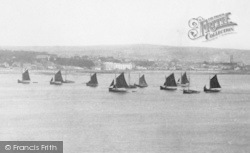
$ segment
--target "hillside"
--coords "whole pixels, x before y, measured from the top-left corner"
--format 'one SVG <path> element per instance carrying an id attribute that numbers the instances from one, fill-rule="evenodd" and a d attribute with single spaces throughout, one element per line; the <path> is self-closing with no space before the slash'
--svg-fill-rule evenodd
<path id="1" fill-rule="evenodd" d="M 127 45 L 93 46 L 33 46 L 9 47 L 11 46 L 0 47 L 0 49 L 14 50 L 33 51 L 46 52 L 56 54 L 60 56 L 86 55 L 101 56 L 107 56 L 120 57 L 134 59 L 156 59 L 167 60 L 178 59 L 182 61 L 193 61 L 197 62 L 204 61 L 227 62 L 229 61 L 231 55 L 233 55 L 235 61 L 239 62 L 243 62 L 246 64 L 250 64 L 250 50 L 227 49 L 213 48 L 191 47 L 181 47 L 158 45 L 137 44 L 133 45 Z"/>

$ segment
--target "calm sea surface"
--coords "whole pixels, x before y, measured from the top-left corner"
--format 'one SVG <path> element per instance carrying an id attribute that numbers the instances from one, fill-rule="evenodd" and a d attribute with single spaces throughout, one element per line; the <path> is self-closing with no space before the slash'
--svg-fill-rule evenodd
<path id="1" fill-rule="evenodd" d="M 66 76 L 69 79 L 77 82 L 74 84 L 65 84 L 61 86 L 48 85 L 52 75 L 34 74 L 30 73 L 31 80 L 39 82 L 27 85 L 17 83 L 17 79 L 20 79 L 20 74 L 0 74 L 0 141 L 13 140 L 40 141 L 64 141 L 64 153 L 114 153 L 250 153 L 250 75 L 218 75 L 219 81 L 223 89 L 221 93 L 210 94 L 202 92 L 199 94 L 183 95 L 181 88 L 173 92 L 159 90 L 159 86 L 163 84 L 165 76 L 171 74 L 168 72 L 149 72 L 145 74 L 149 87 L 144 89 L 133 89 L 128 93 L 124 94 L 112 93 L 108 92 L 108 87 L 114 77 L 114 74 L 98 74 L 99 87 L 94 88 L 88 87 L 84 84 L 89 80 L 89 74 L 78 74 Z M 204 85 L 208 83 L 209 75 L 199 74 L 190 74 L 192 89 L 202 90 Z M 138 82 L 138 73 L 131 73 L 131 83 Z M 176 80 L 180 75 L 180 73 L 176 73 Z"/>

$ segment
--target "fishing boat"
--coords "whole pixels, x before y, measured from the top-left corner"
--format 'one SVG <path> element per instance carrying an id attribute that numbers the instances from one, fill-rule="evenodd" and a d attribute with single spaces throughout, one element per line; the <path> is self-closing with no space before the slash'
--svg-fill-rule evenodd
<path id="1" fill-rule="evenodd" d="M 53 85 L 62 85 L 63 81 L 64 83 L 60 69 L 55 75 L 53 79 L 53 76 L 51 80 L 50 79 L 50 84 Z"/>
<path id="2" fill-rule="evenodd" d="M 140 78 L 140 73 L 139 76 L 139 84 L 136 84 L 134 85 L 140 88 L 144 88 L 149 86 L 148 85 L 145 79 L 145 77 L 143 74 Z"/>
<path id="3" fill-rule="evenodd" d="M 85 84 L 88 86 L 93 87 L 97 87 L 98 85 L 97 76 L 95 72 L 91 77 L 90 75 L 90 81 Z"/>
<path id="4" fill-rule="evenodd" d="M 124 75 L 124 73 L 121 73 L 118 77 L 114 79 L 110 85 L 109 90 L 111 92 L 127 92 L 128 84 L 126 82 Z"/>
<path id="5" fill-rule="evenodd" d="M 163 90 L 176 90 L 177 89 L 177 85 L 175 80 L 174 73 L 171 74 L 167 77 L 166 78 L 165 82 L 163 86 L 160 86 L 160 89 Z"/>
<path id="6" fill-rule="evenodd" d="M 210 88 L 207 88 L 205 84 L 204 88 L 204 92 L 209 93 L 220 92 L 221 91 L 221 87 L 218 81 L 217 76 L 218 75 L 214 75 L 212 78 L 211 80 L 210 78 Z"/>
<path id="7" fill-rule="evenodd" d="M 130 84 L 130 73 L 129 71 L 128 77 L 129 81 L 128 82 L 128 88 L 133 89 L 133 88 L 137 88 L 138 87 L 134 84 L 135 85 Z"/>
<path id="8" fill-rule="evenodd" d="M 54 81 L 53 78 L 53 76 L 50 81 L 50 84 L 53 85 L 62 85 L 62 82 L 58 81 Z"/>
<path id="9" fill-rule="evenodd" d="M 188 89 L 184 89 L 183 92 L 183 94 L 196 94 L 201 92 L 199 91 L 190 89 L 190 77 L 189 80 Z"/>
<path id="10" fill-rule="evenodd" d="M 30 79 L 29 73 L 27 69 L 26 71 L 22 73 L 22 80 L 19 80 L 18 78 L 18 83 L 27 84 L 29 84 L 31 80 Z"/>
<path id="11" fill-rule="evenodd" d="M 179 80 L 178 78 L 177 85 L 180 86 L 185 87 L 189 86 L 189 80 L 188 80 L 186 72 L 182 75 L 181 74 L 181 78 Z"/>

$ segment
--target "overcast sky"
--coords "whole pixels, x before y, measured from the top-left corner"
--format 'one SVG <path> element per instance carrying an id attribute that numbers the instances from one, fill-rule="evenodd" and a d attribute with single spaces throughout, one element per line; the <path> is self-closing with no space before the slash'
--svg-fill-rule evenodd
<path id="1" fill-rule="evenodd" d="M 250 49 L 250 19 L 250 0 L 165 0 L 0 0 L 0 46 L 53 46 L 57 45 L 62 46 L 68 45 L 72 46 L 101 45 L 132 44 L 144 43 L 147 44 L 157 44 L 173 46 L 198 46 L 246 49 Z M 190 40 L 187 35 L 189 29 L 188 22 L 191 18 L 200 17 L 207 18 L 227 12 L 231 12 L 231 21 L 235 22 L 239 25 L 235 29 L 236 33 L 224 36 L 212 41 L 205 42 L 201 40 Z"/>

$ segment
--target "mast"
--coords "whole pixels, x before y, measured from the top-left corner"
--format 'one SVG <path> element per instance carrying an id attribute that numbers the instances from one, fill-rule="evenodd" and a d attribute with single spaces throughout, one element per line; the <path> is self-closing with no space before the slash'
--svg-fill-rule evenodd
<path id="1" fill-rule="evenodd" d="M 23 73 L 23 68 L 21 68 L 21 69 L 22 81 L 23 79 L 23 75 L 24 71 Z"/>
<path id="2" fill-rule="evenodd" d="M 190 75 L 189 78 L 189 82 L 188 87 L 188 91 L 190 87 L 190 81 L 191 83 L 190 79 Z"/>
<path id="3" fill-rule="evenodd" d="M 116 78 L 116 74 L 115 72 L 114 84 L 115 88 L 117 88 L 116 85 L 116 81 L 117 83 Z"/>
<path id="4" fill-rule="evenodd" d="M 211 88 L 210 83 L 211 79 L 210 78 L 210 73 L 209 76 L 209 88 Z"/>
<path id="5" fill-rule="evenodd" d="M 166 82 L 167 78 L 165 74 L 165 79 L 164 86 L 167 86 Z"/>
<path id="6" fill-rule="evenodd" d="M 65 80 L 67 80 L 67 69 L 65 72 Z"/>
<path id="7" fill-rule="evenodd" d="M 129 81 L 128 82 L 130 86 L 130 70 L 129 73 L 128 77 Z"/>
<path id="8" fill-rule="evenodd" d="M 140 86 L 140 72 L 139 75 L 139 83 L 138 83 Z"/>
<path id="9" fill-rule="evenodd" d="M 182 73 L 181 71 L 180 83 L 182 83 Z"/>

